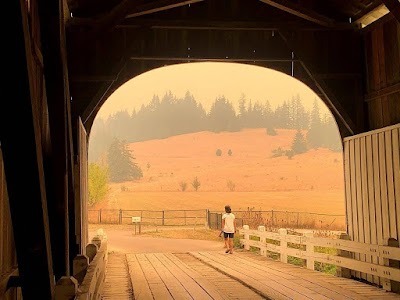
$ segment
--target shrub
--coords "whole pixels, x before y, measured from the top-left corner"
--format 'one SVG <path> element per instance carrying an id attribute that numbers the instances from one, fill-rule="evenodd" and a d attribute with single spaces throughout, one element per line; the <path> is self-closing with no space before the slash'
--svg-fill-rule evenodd
<path id="1" fill-rule="evenodd" d="M 272 127 L 267 127 L 266 130 L 267 135 L 274 136 L 278 135 L 277 134 L 276 130 Z"/>
<path id="2" fill-rule="evenodd" d="M 216 152 L 216 156 L 221 156 L 222 154 L 222 150 L 221 149 L 217 149 Z"/>
<path id="3" fill-rule="evenodd" d="M 227 153 L 228 153 L 229 156 L 233 155 L 232 154 L 232 150 L 230 148 Z"/>
<path id="4" fill-rule="evenodd" d="M 227 186 L 230 191 L 233 192 L 235 189 L 235 183 L 233 181 L 229 180 L 227 182 Z"/>
<path id="5" fill-rule="evenodd" d="M 197 177 L 197 176 L 193 179 L 192 183 L 192 187 L 196 190 L 194 191 L 197 191 L 201 184 Z"/>
<path id="6" fill-rule="evenodd" d="M 184 192 L 187 188 L 187 183 L 183 181 L 182 180 L 179 184 L 181 191 Z"/>

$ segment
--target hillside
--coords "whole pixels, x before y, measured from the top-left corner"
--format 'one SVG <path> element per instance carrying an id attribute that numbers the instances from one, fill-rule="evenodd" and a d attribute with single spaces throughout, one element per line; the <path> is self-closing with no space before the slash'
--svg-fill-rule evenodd
<path id="1" fill-rule="evenodd" d="M 289 150 L 296 130 L 280 129 L 277 136 L 269 136 L 265 133 L 265 129 L 249 129 L 238 132 L 224 132 L 220 133 L 204 132 L 176 136 L 165 139 L 134 143 L 129 146 L 143 171 L 144 176 L 140 181 L 122 183 L 128 191 L 179 191 L 181 182 L 187 182 L 187 192 L 194 190 L 191 184 L 196 175 L 201 184 L 197 192 L 217 192 L 230 191 L 226 182 L 232 182 L 236 192 L 276 191 L 315 190 L 343 190 L 344 186 L 342 153 L 323 149 L 312 150 L 289 159 L 285 156 L 279 157 L 272 157 L 272 151 L 279 147 Z M 222 156 L 215 155 L 217 148 L 222 150 Z M 233 155 L 227 155 L 230 148 Z"/>

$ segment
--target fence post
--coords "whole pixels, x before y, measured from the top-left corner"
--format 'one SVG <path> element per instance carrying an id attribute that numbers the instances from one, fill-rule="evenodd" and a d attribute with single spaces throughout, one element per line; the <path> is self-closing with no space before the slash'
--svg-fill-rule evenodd
<path id="1" fill-rule="evenodd" d="M 187 225 L 186 214 L 186 210 L 184 210 L 184 221 L 185 227 Z"/>
<path id="2" fill-rule="evenodd" d="M 386 291 L 390 291 L 398 293 L 400 290 L 400 283 L 383 277 L 382 281 L 383 287 Z M 399 268 L 399 261 L 393 260 L 384 257 L 383 261 L 385 266 L 393 267 L 395 268 Z M 399 248 L 399 241 L 393 238 L 389 238 L 385 243 L 387 246 Z"/>
<path id="3" fill-rule="evenodd" d="M 271 210 L 271 227 L 274 227 L 274 212 L 275 211 Z"/>
<path id="4" fill-rule="evenodd" d="M 74 299 L 77 293 L 78 287 L 78 283 L 76 279 L 74 277 L 70 276 L 63 276 L 57 281 L 55 289 L 55 300 L 59 300 Z"/>
<path id="5" fill-rule="evenodd" d="M 347 268 L 337 266 L 336 269 L 336 276 L 338 277 L 351 278 L 351 270 Z M 337 250 L 337 255 L 339 256 L 351 258 L 352 256 L 351 252 L 344 250 L 339 250 L 341 249 Z M 338 239 L 346 240 L 350 240 L 350 236 L 346 233 L 340 233 L 338 237 Z"/>
<path id="6" fill-rule="evenodd" d="M 315 270 L 315 261 L 313 257 L 314 257 L 314 244 L 309 240 L 312 239 L 314 237 L 313 232 L 305 232 L 304 235 L 306 238 L 306 251 L 307 255 L 306 262 L 307 269 Z"/>
<path id="7" fill-rule="evenodd" d="M 119 212 L 119 224 L 122 224 L 122 209 L 120 209 Z"/>
<path id="8" fill-rule="evenodd" d="M 266 229 L 265 226 L 258 226 L 258 230 L 260 233 L 260 253 L 262 256 L 266 256 L 267 253 L 266 248 L 266 240 L 265 233 Z"/>
<path id="9" fill-rule="evenodd" d="M 287 242 L 286 238 L 287 234 L 287 230 L 284 228 L 280 228 L 278 231 L 280 235 L 280 261 L 284 263 L 287 263 Z"/>
<path id="10" fill-rule="evenodd" d="M 249 239 L 250 241 L 249 234 L 249 225 L 243 225 L 244 237 L 244 249 L 246 250 L 250 250 Z"/>
<path id="11" fill-rule="evenodd" d="M 99 212 L 99 222 L 101 225 L 102 221 L 102 209 L 100 209 Z"/>
<path id="12" fill-rule="evenodd" d="M 164 224 L 165 212 L 163 209 L 162 214 L 162 224 L 164 227 Z"/>
<path id="13" fill-rule="evenodd" d="M 86 246 L 86 255 L 87 255 L 89 259 L 89 264 L 92 261 L 97 253 L 98 249 L 98 246 L 95 244 L 91 243 Z"/>
<path id="14" fill-rule="evenodd" d="M 73 260 L 73 275 L 74 277 L 80 285 L 82 283 L 84 278 L 86 274 L 89 263 L 89 257 L 83 254 L 78 254 Z"/>

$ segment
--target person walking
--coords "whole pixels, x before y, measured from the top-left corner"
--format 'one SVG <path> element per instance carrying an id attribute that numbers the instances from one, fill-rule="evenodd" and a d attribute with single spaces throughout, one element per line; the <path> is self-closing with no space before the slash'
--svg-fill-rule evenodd
<path id="1" fill-rule="evenodd" d="M 225 208 L 225 212 L 222 217 L 222 230 L 224 235 L 225 245 L 227 249 L 224 253 L 228 253 L 233 254 L 233 243 L 234 233 L 236 232 L 235 215 L 231 212 L 231 208 L 230 205 L 226 205 Z"/>

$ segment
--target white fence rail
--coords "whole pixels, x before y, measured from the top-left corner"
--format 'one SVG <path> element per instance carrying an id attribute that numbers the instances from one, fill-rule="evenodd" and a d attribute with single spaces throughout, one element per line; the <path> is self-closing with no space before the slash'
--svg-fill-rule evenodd
<path id="1" fill-rule="evenodd" d="M 278 233 L 270 232 L 265 231 L 265 227 L 261 226 L 256 230 L 250 230 L 248 226 L 244 225 L 238 232 L 244 237 L 240 241 L 246 250 L 250 250 L 250 247 L 259 249 L 261 255 L 267 256 L 268 252 L 279 254 L 281 262 L 288 263 L 288 256 L 304 259 L 308 269 L 315 269 L 315 262 L 331 264 L 337 266 L 337 276 L 349 277 L 349 270 L 357 271 L 381 277 L 383 282 L 383 289 L 391 291 L 395 285 L 398 286 L 400 279 L 400 269 L 396 267 L 392 267 L 394 260 L 397 264 L 400 260 L 400 248 L 381 245 L 374 245 L 346 240 L 339 237 L 337 239 L 329 238 L 314 237 L 312 233 L 306 233 L 302 235 L 289 235 L 286 229 L 279 229 Z M 361 261 L 354 259 L 355 254 L 370 256 L 378 258 L 379 264 Z M 323 249 L 335 249 L 337 254 L 332 254 L 324 253 Z"/>

